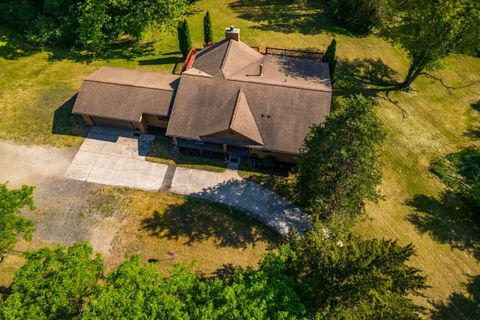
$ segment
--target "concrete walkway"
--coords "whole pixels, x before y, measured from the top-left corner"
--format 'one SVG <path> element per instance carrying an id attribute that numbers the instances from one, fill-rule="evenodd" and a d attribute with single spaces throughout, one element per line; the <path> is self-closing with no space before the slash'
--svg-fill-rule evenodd
<path id="1" fill-rule="evenodd" d="M 178 167 L 144 161 L 154 137 L 149 135 L 134 136 L 132 132 L 102 127 L 94 128 L 83 143 L 65 174 L 67 178 L 102 184 L 135 188 L 153 191 L 168 190 L 173 193 L 195 197 L 228 205 L 240 209 L 252 217 L 260 221 L 281 235 L 286 236 L 291 227 L 300 232 L 309 227 L 307 215 L 297 207 L 287 202 L 277 194 L 250 181 L 243 180 L 234 170 L 227 170 L 221 173 Z"/>

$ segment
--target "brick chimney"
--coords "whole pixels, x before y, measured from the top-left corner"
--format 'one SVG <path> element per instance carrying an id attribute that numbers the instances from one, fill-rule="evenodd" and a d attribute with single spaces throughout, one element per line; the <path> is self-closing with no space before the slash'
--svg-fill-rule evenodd
<path id="1" fill-rule="evenodd" d="M 235 28 L 232 24 L 231 26 L 225 29 L 225 39 L 232 39 L 238 41 L 240 40 L 240 30 L 239 28 Z"/>

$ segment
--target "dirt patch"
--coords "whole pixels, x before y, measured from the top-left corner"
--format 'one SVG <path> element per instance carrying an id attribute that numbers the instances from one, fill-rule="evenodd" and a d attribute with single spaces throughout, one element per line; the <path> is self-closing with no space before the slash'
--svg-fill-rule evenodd
<path id="1" fill-rule="evenodd" d="M 66 169 L 76 153 L 76 149 L 60 149 L 37 146 L 28 146 L 18 145 L 0 141 L 0 184 L 9 181 L 9 186 L 13 187 L 17 187 L 23 184 L 40 185 L 53 178 L 62 178 Z"/>

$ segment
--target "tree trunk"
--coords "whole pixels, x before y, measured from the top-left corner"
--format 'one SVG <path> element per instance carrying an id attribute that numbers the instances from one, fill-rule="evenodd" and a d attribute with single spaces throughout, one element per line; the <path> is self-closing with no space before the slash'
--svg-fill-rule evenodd
<path id="1" fill-rule="evenodd" d="M 403 82 L 402 82 L 398 85 L 398 89 L 403 90 L 408 90 L 412 84 L 420 74 L 422 70 L 423 69 L 419 66 L 411 65 L 408 73 Z"/>

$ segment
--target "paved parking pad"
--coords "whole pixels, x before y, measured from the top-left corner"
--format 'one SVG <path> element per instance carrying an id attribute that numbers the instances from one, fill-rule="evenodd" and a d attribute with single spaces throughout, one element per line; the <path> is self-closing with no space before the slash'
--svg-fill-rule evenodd
<path id="1" fill-rule="evenodd" d="M 145 135 L 138 137 L 129 136 L 129 132 L 125 133 L 121 132 L 124 136 L 118 135 L 118 132 L 101 132 L 93 130 L 89 135 L 80 148 L 66 172 L 65 177 L 73 179 L 95 183 L 117 186 L 121 186 L 149 190 L 160 190 L 168 165 L 153 163 L 145 161 L 145 155 L 142 155 L 142 151 L 146 154 L 148 150 L 144 150 L 153 139 L 153 136 Z"/>

